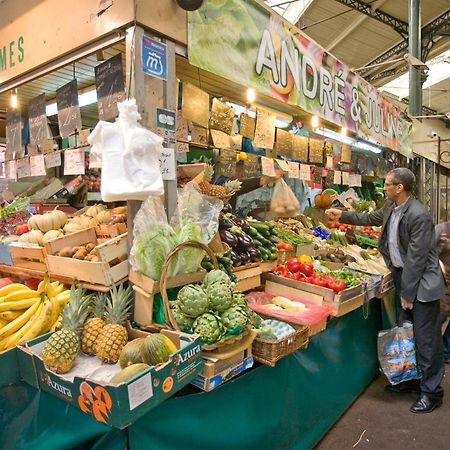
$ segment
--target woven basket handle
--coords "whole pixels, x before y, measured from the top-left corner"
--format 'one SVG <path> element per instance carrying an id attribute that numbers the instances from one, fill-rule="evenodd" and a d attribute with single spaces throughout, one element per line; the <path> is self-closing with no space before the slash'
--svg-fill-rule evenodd
<path id="1" fill-rule="evenodd" d="M 162 267 L 160 282 L 160 290 L 163 301 L 165 317 L 166 317 L 167 324 L 176 330 L 180 330 L 170 309 L 170 308 L 166 285 L 167 285 L 167 274 L 170 263 L 174 256 L 181 250 L 188 247 L 198 248 L 199 249 L 204 250 L 209 257 L 215 269 L 219 268 L 216 256 L 208 246 L 196 241 L 191 240 L 182 243 L 178 245 L 168 254 Z"/>

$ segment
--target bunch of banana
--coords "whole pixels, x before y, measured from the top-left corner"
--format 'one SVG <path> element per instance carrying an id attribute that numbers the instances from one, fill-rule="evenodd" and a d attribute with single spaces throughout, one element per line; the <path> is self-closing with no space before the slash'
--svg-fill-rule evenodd
<path id="1" fill-rule="evenodd" d="M 22 341 L 27 341 L 47 332 L 55 328 L 58 322 L 60 314 L 65 304 L 69 302 L 70 298 L 70 290 L 65 290 L 63 285 L 57 281 L 52 283 L 46 278 L 39 285 L 37 290 L 33 290 L 23 284 L 17 283 L 11 284 L 0 288 L 0 351 L 6 350 L 12 348 Z"/>

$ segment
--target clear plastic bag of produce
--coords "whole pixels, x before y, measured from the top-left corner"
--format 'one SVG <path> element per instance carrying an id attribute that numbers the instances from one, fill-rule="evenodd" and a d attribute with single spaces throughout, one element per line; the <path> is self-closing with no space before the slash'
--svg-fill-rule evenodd
<path id="1" fill-rule="evenodd" d="M 134 269 L 155 280 L 160 280 L 162 267 L 167 256 L 175 246 L 189 240 L 197 241 L 206 245 L 217 232 L 218 226 L 218 216 L 223 204 L 221 200 L 216 199 L 202 195 L 192 186 L 187 185 L 184 189 L 180 190 L 178 198 L 178 206 L 169 225 L 163 203 L 159 196 L 150 196 L 142 205 L 135 218 L 133 245 L 130 254 L 131 265 Z M 195 272 L 199 267 L 204 255 L 203 250 L 192 248 L 187 248 L 179 251 L 172 260 L 169 267 L 168 276 L 171 277 L 178 274 Z"/>
<path id="2" fill-rule="evenodd" d="M 330 315 L 332 308 L 326 305 L 318 305 L 308 300 L 290 296 L 282 296 L 269 292 L 251 292 L 245 296 L 248 300 L 248 306 L 257 313 L 300 325 L 313 325 L 317 324 Z M 279 304 L 271 303 L 275 297 L 282 299 L 286 299 L 294 303 L 294 309 L 297 305 L 298 302 L 298 310 L 288 310 L 278 305 L 284 302 L 275 302 Z M 300 306 L 304 304 L 304 308 Z"/>
<path id="3" fill-rule="evenodd" d="M 378 332 L 378 356 L 382 372 L 385 374 L 391 384 L 394 385 L 408 380 L 420 378 L 416 360 L 415 345 L 415 340 L 413 330 L 413 326 L 410 322 L 406 322 L 401 326 L 397 326 L 391 329 Z"/>
<path id="4" fill-rule="evenodd" d="M 31 215 L 28 209 L 29 207 L 29 198 L 17 198 L 10 203 L 1 208 L 0 209 L 0 235 L 4 236 L 15 235 L 17 226 L 27 222 L 27 221 Z"/>
<path id="5" fill-rule="evenodd" d="M 294 217 L 300 214 L 300 204 L 292 190 L 282 178 L 281 178 L 276 181 L 272 196 L 270 207 L 270 211 L 277 217 Z"/>

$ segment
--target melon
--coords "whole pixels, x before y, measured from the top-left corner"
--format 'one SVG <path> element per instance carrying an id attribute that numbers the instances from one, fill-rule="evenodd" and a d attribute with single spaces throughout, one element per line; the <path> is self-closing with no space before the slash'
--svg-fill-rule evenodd
<path id="1" fill-rule="evenodd" d="M 152 366 L 166 362 L 169 360 L 171 354 L 177 351 L 177 349 L 171 340 L 166 336 L 159 333 L 153 333 L 146 337 L 144 342 L 141 347 L 141 356 L 143 362 Z"/>
<path id="2" fill-rule="evenodd" d="M 137 363 L 139 364 L 134 364 L 130 365 L 114 375 L 114 377 L 109 382 L 113 384 L 118 384 L 126 382 L 130 380 L 138 374 L 149 368 L 148 364 L 141 363 Z"/>
<path id="3" fill-rule="evenodd" d="M 143 362 L 141 355 L 141 348 L 146 338 L 136 338 L 125 345 L 122 350 L 120 354 L 119 361 L 120 367 L 123 369 L 129 366 L 134 364 Z"/>

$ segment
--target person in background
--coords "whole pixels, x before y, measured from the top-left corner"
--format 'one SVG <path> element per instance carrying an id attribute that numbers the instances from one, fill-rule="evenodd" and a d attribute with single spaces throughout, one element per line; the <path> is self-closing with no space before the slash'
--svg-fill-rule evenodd
<path id="1" fill-rule="evenodd" d="M 386 202 L 383 208 L 371 212 L 357 213 L 331 208 L 325 211 L 328 217 L 348 224 L 382 226 L 378 248 L 393 275 L 396 297 L 396 314 L 397 324 L 401 326 L 406 319 L 413 323 L 416 342 L 417 362 L 422 375 L 420 380 L 411 380 L 392 386 L 385 386 L 387 391 L 395 393 L 421 393 L 409 410 L 414 413 L 428 413 L 442 405 L 443 391 L 441 384 L 444 375 L 443 348 L 441 332 L 440 299 L 444 294 L 445 286 L 436 247 L 433 222 L 427 210 L 411 195 L 416 180 L 414 175 L 408 168 L 395 168 L 387 174 L 384 185 Z"/>
<path id="2" fill-rule="evenodd" d="M 444 295 L 441 299 L 441 306 L 442 322 L 444 323 L 450 315 L 450 222 L 447 222 L 436 225 L 435 230 L 436 244 L 438 251 L 440 260 L 443 265 L 446 283 L 447 287 Z M 444 357 L 444 362 L 448 364 L 450 361 L 450 322 L 448 322 L 443 335 Z"/>

